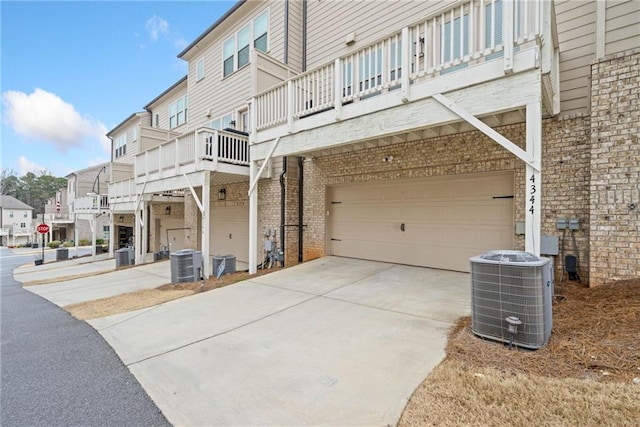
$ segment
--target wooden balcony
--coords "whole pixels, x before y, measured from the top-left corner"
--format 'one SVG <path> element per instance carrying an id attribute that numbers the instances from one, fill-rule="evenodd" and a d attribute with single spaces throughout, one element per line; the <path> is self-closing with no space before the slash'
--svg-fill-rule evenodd
<path id="1" fill-rule="evenodd" d="M 54 223 L 65 223 L 69 224 L 74 222 L 74 218 L 70 210 L 69 206 L 65 205 L 61 205 L 58 210 L 54 204 L 45 204 L 44 221 L 47 223 L 53 224 Z"/>
<path id="2" fill-rule="evenodd" d="M 557 40 L 553 2 L 535 2 L 523 0 L 463 0 L 448 7 L 353 53 L 301 74 L 256 95 L 252 101 L 254 141 L 252 147 L 252 161 L 275 156 L 306 153 L 354 143 L 391 138 L 400 134 L 429 135 L 423 131 L 462 121 L 461 117 L 443 104 L 443 95 L 464 111 L 477 118 L 493 117 L 510 112 L 523 112 L 528 104 L 539 102 L 545 116 L 559 113 L 559 77 Z"/>
<path id="3" fill-rule="evenodd" d="M 73 207 L 74 213 L 80 215 L 94 215 L 108 213 L 110 209 L 108 195 L 104 194 L 88 194 L 85 196 L 77 197 L 74 202 Z"/>
<path id="4" fill-rule="evenodd" d="M 247 176 L 249 175 L 249 148 L 247 136 L 235 132 L 203 128 L 199 128 L 136 155 L 134 179 L 140 193 L 157 193 L 186 187 L 183 177 L 205 172 L 215 172 Z"/>

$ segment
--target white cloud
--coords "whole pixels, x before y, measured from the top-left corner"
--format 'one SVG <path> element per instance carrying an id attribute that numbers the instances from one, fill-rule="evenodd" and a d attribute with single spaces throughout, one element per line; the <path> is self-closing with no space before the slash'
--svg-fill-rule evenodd
<path id="1" fill-rule="evenodd" d="M 106 154 L 111 154 L 111 141 L 106 135 L 108 131 L 106 127 L 102 122 L 98 121 L 94 126 L 95 133 L 95 137 L 99 142 L 102 149 Z"/>
<path id="2" fill-rule="evenodd" d="M 36 173 L 45 170 L 46 168 L 28 159 L 24 156 L 20 156 L 16 162 L 15 168 L 19 176 L 23 176 L 30 172 Z"/>
<path id="3" fill-rule="evenodd" d="M 103 148 L 106 129 L 102 123 L 94 121 L 90 118 L 82 115 L 71 105 L 55 94 L 37 88 L 30 94 L 18 91 L 7 91 L 3 93 L 4 120 L 17 134 L 29 139 L 41 141 L 52 145 L 65 154 L 69 149 L 82 146 L 87 138 L 99 141 Z"/>
<path id="4" fill-rule="evenodd" d="M 155 41 L 157 41 L 160 34 L 166 35 L 169 31 L 169 25 L 167 21 L 160 17 L 156 15 L 147 20 L 145 27 L 148 32 L 150 37 Z"/>
<path id="5" fill-rule="evenodd" d="M 176 36 L 173 41 L 174 45 L 177 49 L 182 50 L 186 48 L 188 46 L 189 42 L 184 38 L 180 36 Z"/>

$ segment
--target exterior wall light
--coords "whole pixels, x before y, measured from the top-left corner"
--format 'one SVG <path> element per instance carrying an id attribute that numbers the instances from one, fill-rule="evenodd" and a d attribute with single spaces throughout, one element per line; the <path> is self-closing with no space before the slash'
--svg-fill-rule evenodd
<path id="1" fill-rule="evenodd" d="M 218 200 L 226 200 L 226 188 L 223 188 L 219 190 L 218 195 Z"/>
<path id="2" fill-rule="evenodd" d="M 165 209 L 165 215 L 171 215 L 171 207 L 169 206 L 168 205 Z"/>

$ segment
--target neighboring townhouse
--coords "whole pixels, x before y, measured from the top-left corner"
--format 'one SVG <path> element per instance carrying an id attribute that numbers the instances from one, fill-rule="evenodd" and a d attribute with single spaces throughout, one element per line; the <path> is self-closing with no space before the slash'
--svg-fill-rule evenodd
<path id="1" fill-rule="evenodd" d="M 71 207 L 68 201 L 69 195 L 68 187 L 64 187 L 56 192 L 55 196 L 49 199 L 45 207 L 43 222 L 49 225 L 50 229 L 49 233 L 49 240 L 66 241 L 74 240 L 74 232 L 75 216 L 73 215 Z"/>
<path id="2" fill-rule="evenodd" d="M 302 260 L 335 255 L 462 271 L 469 271 L 469 257 L 491 249 L 518 249 L 555 256 L 557 273 L 561 273 L 564 255 L 576 255 L 582 279 L 596 285 L 612 279 L 640 277 L 640 144 L 638 140 L 640 67 L 640 1 L 574 1 L 468 0 L 456 1 L 302 2 L 304 17 L 303 73 L 256 95 L 251 99 L 251 177 L 255 177 L 261 162 L 284 155 L 300 176 L 285 204 L 299 233 L 288 233 L 284 248 L 301 248 Z M 254 254 L 260 237 L 259 213 L 278 203 L 260 198 L 262 182 L 250 198 L 250 254 Z"/>
<path id="3" fill-rule="evenodd" d="M 9 195 L 2 195 L 0 198 L 0 245 L 5 246 L 18 246 L 25 245 L 32 242 L 34 237 L 33 212 L 33 208 L 25 203 Z"/>
<path id="4" fill-rule="evenodd" d="M 121 218 L 133 226 L 137 255 L 148 261 L 164 245 L 201 250 L 206 260 L 205 274 L 211 273 L 210 255 L 235 254 L 241 267 L 254 273 L 272 239 L 283 250 L 286 266 L 328 254 L 468 272 L 470 257 L 491 249 L 518 249 L 555 257 L 556 272 L 561 273 L 565 254 L 576 256 L 582 279 L 596 285 L 612 279 L 640 276 L 639 174 L 638 110 L 640 2 L 607 0 L 594 2 L 501 0 L 340 2 L 292 1 L 240 1 L 178 55 L 188 63 L 188 74 L 144 108 L 150 114 L 136 113 L 111 132 L 111 138 L 135 122 L 140 140 L 135 153 L 127 139 L 126 152 L 113 161 L 133 175 L 127 184 L 111 183 L 110 198 L 122 197 Z M 114 141 L 114 151 L 125 145 Z M 172 198 L 152 200 L 170 193 Z"/>
<path id="5" fill-rule="evenodd" d="M 234 254 L 238 269 L 249 269 L 248 201 L 249 179 L 249 158 L 248 135 L 251 121 L 248 102 L 252 95 L 301 72 L 301 5 L 293 2 L 248 2 L 240 1 L 178 56 L 188 62 L 188 75 L 144 107 L 151 125 L 135 122 L 143 117 L 132 116 L 109 133 L 114 142 L 114 149 L 124 145 L 124 139 L 118 145 L 115 140 L 132 126 L 139 126 L 140 143 L 134 153 L 126 139 L 127 157 L 133 153 L 133 182 L 115 181 L 110 185 L 110 203 L 115 220 L 132 218 L 136 259 L 151 261 L 151 254 L 169 246 L 171 251 L 183 248 L 201 249 L 205 260 L 205 275 L 211 272 L 211 256 L 218 254 Z M 274 158 L 261 170 L 261 197 L 269 207 L 274 199 L 275 207 L 265 209 L 260 225 L 269 240 L 278 240 L 281 185 L 279 176 L 271 177 L 271 167 L 280 167 L 282 159 Z M 255 249 L 255 259 L 263 255 L 263 247 Z"/>
<path id="6" fill-rule="evenodd" d="M 144 209 L 138 221 L 154 225 L 145 227 L 146 235 L 141 240 L 146 248 L 139 254 L 138 263 L 153 260 L 153 256 L 147 256 L 148 252 L 159 252 L 165 248 L 174 251 L 184 249 L 184 190 L 165 190 L 145 193 L 144 188 L 137 189 L 134 170 L 137 155 L 143 153 L 179 136 L 185 128 L 187 109 L 186 100 L 186 77 L 184 77 L 144 107 L 145 111 L 132 114 L 106 135 L 113 141 L 111 171 L 112 181 L 109 185 L 110 207 L 112 223 L 114 250 L 135 244 L 135 210 Z M 180 104 L 180 115 L 175 109 Z"/>
<path id="7" fill-rule="evenodd" d="M 108 186 L 111 170 L 110 163 L 104 163 L 77 171 L 66 176 L 67 180 L 67 187 L 49 201 L 45 209 L 45 221 L 50 227 L 50 240 L 57 236 L 68 241 L 74 241 L 77 248 L 81 240 L 87 240 L 91 242 L 94 249 L 94 256 L 96 248 L 95 239 L 109 240 L 110 232 L 110 223 L 108 199 Z M 57 211 L 58 199 L 60 203 L 60 212 Z"/>

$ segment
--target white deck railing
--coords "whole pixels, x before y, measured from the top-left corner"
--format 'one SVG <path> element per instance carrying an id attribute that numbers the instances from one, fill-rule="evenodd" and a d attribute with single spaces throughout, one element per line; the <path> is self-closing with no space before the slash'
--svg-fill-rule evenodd
<path id="1" fill-rule="evenodd" d="M 75 199 L 73 206 L 75 213 L 99 213 L 104 212 L 109 210 L 109 202 L 108 195 L 98 194 L 88 194 L 88 195 L 79 197 Z"/>
<path id="2" fill-rule="evenodd" d="M 248 137 L 237 133 L 207 128 L 202 128 L 183 135 L 179 137 L 136 155 L 135 160 L 135 170 L 136 182 L 160 179 L 198 171 L 216 171 L 218 162 L 236 165 L 249 166 L 249 152 Z"/>
<path id="3" fill-rule="evenodd" d="M 123 180 L 109 183 L 108 192 L 110 205 L 116 205 L 120 203 L 127 203 L 136 201 L 137 189 L 134 177 Z"/>
<path id="4" fill-rule="evenodd" d="M 456 3 L 398 32 L 392 34 L 356 52 L 339 58 L 332 62 L 301 74 L 255 96 L 254 100 L 257 131 L 286 123 L 292 125 L 293 121 L 329 109 L 339 110 L 342 105 L 377 94 L 396 89 L 407 91 L 409 85 L 453 71 L 471 64 L 504 57 L 505 73 L 509 74 L 513 66 L 513 52 L 523 45 L 542 37 L 551 37 L 543 23 L 551 21 L 552 7 L 545 2 L 522 0 L 464 0 Z"/>

